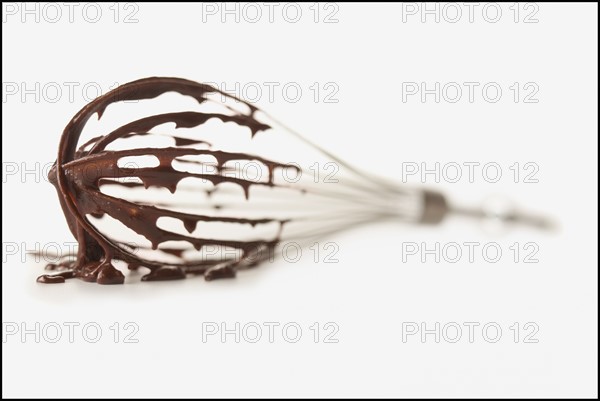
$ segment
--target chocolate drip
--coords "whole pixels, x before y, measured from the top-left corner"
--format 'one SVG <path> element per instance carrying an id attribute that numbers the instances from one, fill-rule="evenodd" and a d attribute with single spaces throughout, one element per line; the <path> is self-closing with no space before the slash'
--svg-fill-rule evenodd
<path id="1" fill-rule="evenodd" d="M 258 249 L 271 249 L 279 241 L 278 237 L 244 241 L 182 235 L 159 228 L 156 223 L 160 217 L 171 217 L 181 221 L 189 234 L 194 233 L 199 222 L 218 222 L 253 226 L 276 222 L 280 225 L 279 234 L 287 220 L 268 218 L 254 219 L 210 216 L 178 212 L 159 207 L 131 202 L 102 193 L 99 188 L 104 185 L 119 185 L 126 188 L 145 187 L 163 187 L 174 193 L 183 178 L 198 178 L 212 183 L 215 187 L 222 183 L 231 183 L 240 187 L 248 200 L 251 186 L 273 186 L 273 171 L 277 168 L 295 167 L 279 163 L 249 154 L 197 149 L 188 146 L 208 143 L 202 140 L 173 136 L 175 148 L 147 148 L 112 151 L 106 150 L 107 146 L 118 139 L 150 135 L 150 130 L 164 123 L 175 123 L 177 128 L 191 128 L 199 126 L 214 118 L 226 123 L 231 122 L 249 129 L 252 137 L 271 128 L 254 118 L 256 107 L 207 85 L 176 78 L 147 78 L 124 85 L 98 98 L 83 108 L 66 127 L 60 141 L 58 159 L 48 175 L 50 180 L 56 188 L 69 226 L 79 244 L 77 259 L 70 270 L 37 278 L 40 283 L 58 283 L 73 277 L 105 284 L 123 283 L 124 277 L 112 264 L 113 259 L 125 261 L 131 270 L 143 266 L 152 271 L 142 279 L 148 281 L 184 278 L 186 273 L 203 274 L 209 279 L 233 276 L 237 268 L 246 264 L 247 257 Z M 118 101 L 152 99 L 166 92 L 176 92 L 193 98 L 200 104 L 207 102 L 209 94 L 216 93 L 245 104 L 249 110 L 246 114 L 227 107 L 231 114 L 194 112 L 190 111 L 155 115 L 128 123 L 107 134 L 93 138 L 75 150 L 83 128 L 94 112 L 100 119 L 109 105 Z M 153 249 L 159 249 L 159 245 L 168 241 L 181 241 L 189 243 L 197 251 L 208 245 L 217 245 L 243 251 L 240 259 L 223 258 L 212 261 L 190 261 L 183 258 L 183 250 L 168 248 L 160 250 L 181 260 L 177 263 L 166 265 L 137 256 L 132 246 L 127 247 L 98 231 L 88 220 L 87 215 L 98 217 L 109 215 L 133 231 L 149 240 Z M 261 162 L 269 171 L 269 180 L 260 182 L 225 176 L 220 173 L 227 170 L 226 163 L 233 160 Z M 217 174 L 201 174 L 179 171 L 172 167 L 173 161 L 195 163 L 182 156 L 211 156 L 216 160 Z M 150 168 L 122 168 L 118 166 L 119 159 L 134 156 L 156 156 L 160 165 Z M 124 178 L 136 178 L 142 182 L 117 181 Z"/>

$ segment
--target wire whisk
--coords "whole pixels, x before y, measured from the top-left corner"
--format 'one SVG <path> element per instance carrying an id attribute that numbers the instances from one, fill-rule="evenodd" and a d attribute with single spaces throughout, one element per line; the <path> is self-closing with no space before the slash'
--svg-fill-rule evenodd
<path id="1" fill-rule="evenodd" d="M 125 263 L 129 269 L 147 268 L 151 271 L 141 278 L 145 281 L 181 279 L 190 274 L 204 276 L 206 280 L 234 277 L 237 271 L 253 267 L 274 258 L 277 246 L 288 240 L 304 246 L 319 238 L 374 221 L 395 220 L 411 223 L 438 224 L 450 213 L 480 218 L 493 218 L 547 228 L 551 225 L 546 219 L 516 212 L 500 213 L 454 207 L 441 193 L 398 184 L 370 174 L 330 153 L 251 104 L 208 85 L 183 79 L 154 77 L 127 83 L 87 104 L 67 125 L 60 139 L 57 159 L 49 173 L 49 180 L 55 186 L 70 230 L 78 242 L 78 251 L 73 260 L 63 260 L 48 267 L 60 272 L 38 277 L 40 283 L 58 283 L 74 277 L 101 284 L 119 284 L 124 282 L 124 274 L 115 267 L 116 262 Z M 82 138 L 94 115 L 104 121 L 106 111 L 121 107 L 115 118 L 126 119 L 110 130 L 103 129 L 85 142 Z M 166 97 L 168 106 L 147 106 L 146 102 Z M 182 103 L 184 107 L 175 111 L 173 105 Z"/>

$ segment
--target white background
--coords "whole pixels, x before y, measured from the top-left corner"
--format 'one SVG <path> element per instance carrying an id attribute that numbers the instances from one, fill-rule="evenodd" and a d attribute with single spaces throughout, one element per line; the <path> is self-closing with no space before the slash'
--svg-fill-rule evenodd
<path id="1" fill-rule="evenodd" d="M 73 344 L 64 336 L 56 343 L 13 334 L 3 341 L 3 396 L 197 396 L 450 396 L 597 397 L 597 105 L 597 5 L 539 4 L 535 24 L 522 21 L 534 8 L 521 11 L 517 23 L 511 4 L 503 4 L 499 22 L 487 22 L 479 5 L 470 23 L 466 6 L 458 23 L 448 21 L 455 14 L 436 16 L 404 13 L 402 5 L 340 4 L 333 24 L 322 21 L 335 7 L 320 10 L 317 23 L 310 4 L 302 5 L 302 16 L 296 24 L 286 21 L 280 4 L 269 21 L 268 8 L 260 3 L 263 16 L 256 24 L 245 20 L 242 6 L 222 23 L 222 5 L 217 3 L 214 16 L 200 5 L 120 5 L 116 23 L 114 9 L 102 4 L 102 18 L 93 24 L 94 12 L 79 5 L 69 22 L 68 8 L 60 3 L 63 18 L 52 24 L 56 10 L 38 5 L 37 14 L 22 14 L 22 3 L 3 10 L 3 224 L 2 311 L 4 337 L 7 323 L 26 324 L 98 323 L 104 331 L 98 343 L 88 343 L 76 329 Z M 265 93 L 255 103 L 314 141 L 369 171 L 399 180 L 401 162 L 498 162 L 507 176 L 513 162 L 538 164 L 537 184 L 515 183 L 508 177 L 493 185 L 478 177 L 473 183 L 428 182 L 460 201 L 475 203 L 492 194 L 501 194 L 534 211 L 554 217 L 561 230 L 546 234 L 525 228 L 492 235 L 471 222 L 452 219 L 441 227 L 425 228 L 386 223 L 366 226 L 329 238 L 339 244 L 338 263 L 315 263 L 308 251 L 298 263 L 275 263 L 239 275 L 235 280 L 206 283 L 200 278 L 171 282 L 100 286 L 75 280 L 49 287 L 34 282 L 44 264 L 22 259 L 22 250 L 72 240 L 52 186 L 41 177 L 4 174 L 9 163 L 28 168 L 54 161 L 61 129 L 87 101 L 81 87 L 92 82 L 104 89 L 146 76 L 176 76 L 203 82 L 225 83 L 229 89 L 255 82 L 299 83 L 304 95 L 294 104 L 277 90 L 272 100 Z M 403 264 L 399 244 L 406 241 L 431 243 L 498 241 L 506 255 L 496 264 L 477 258 L 475 263 L 421 262 L 416 255 Z M 417 95 L 402 102 L 403 83 L 498 82 L 504 93 L 496 104 L 485 100 L 478 91 L 473 102 L 420 101 Z M 266 330 L 258 344 L 213 336 L 202 342 L 203 322 L 233 323 L 295 322 L 304 330 L 298 343 L 288 343 L 276 329 L 274 343 L 269 343 Z M 415 335 L 403 340 L 403 327 L 412 322 L 421 325 L 479 322 L 472 344 L 465 329 L 458 343 Z M 537 263 L 514 263 L 508 247 L 515 242 L 538 244 Z M 24 83 L 29 89 L 57 82 L 64 90 L 61 96 L 8 94 L 7 89 Z M 114 342 L 110 324 L 133 322 L 139 327 L 135 343 Z M 515 102 L 509 87 L 515 82 L 537 84 L 536 103 Z M 316 82 L 337 84 L 336 104 L 315 100 L 309 87 Z M 492 321 L 504 330 L 498 342 L 486 341 L 479 329 Z M 325 343 L 323 325 L 329 321 L 338 325 L 337 343 Z M 524 341 L 528 322 L 539 328 L 532 344 Z M 317 344 L 309 327 L 316 321 L 322 328 Z M 19 244 L 19 254 L 6 255 L 7 244 Z M 511 327 L 516 321 L 522 330 L 516 344 Z M 71 100 L 65 82 L 78 83 Z M 137 24 L 122 21 L 133 10 Z"/>

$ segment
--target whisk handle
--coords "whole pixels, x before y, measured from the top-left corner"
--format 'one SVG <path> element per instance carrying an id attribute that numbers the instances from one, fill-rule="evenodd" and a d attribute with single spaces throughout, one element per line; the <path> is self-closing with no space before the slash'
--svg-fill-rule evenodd
<path id="1" fill-rule="evenodd" d="M 422 191 L 422 210 L 420 219 L 420 223 L 425 224 L 438 224 L 442 222 L 447 215 L 452 214 L 484 220 L 488 219 L 497 221 L 508 224 L 519 224 L 545 230 L 552 230 L 557 228 L 556 224 L 547 217 L 523 212 L 513 208 L 509 208 L 501 212 L 495 211 L 484 207 L 477 209 L 457 207 L 449 204 L 446 198 L 442 193 L 429 190 Z"/>

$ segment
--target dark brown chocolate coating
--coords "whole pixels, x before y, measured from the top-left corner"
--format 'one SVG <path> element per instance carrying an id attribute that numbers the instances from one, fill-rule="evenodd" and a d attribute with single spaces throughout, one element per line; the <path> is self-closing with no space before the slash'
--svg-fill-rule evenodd
<path id="1" fill-rule="evenodd" d="M 157 226 L 157 220 L 163 216 L 179 219 L 191 235 L 199 221 L 255 225 L 279 222 L 281 230 L 286 220 L 219 217 L 176 212 L 156 206 L 137 204 L 102 193 L 100 187 L 106 184 L 127 186 L 164 187 L 174 194 L 181 179 L 192 177 L 208 180 L 216 186 L 226 182 L 235 184 L 242 188 L 247 199 L 252 185 L 273 186 L 273 170 L 280 167 L 293 167 L 248 154 L 178 147 L 204 142 L 186 138 L 174 137 L 176 147 L 164 148 L 142 148 L 114 151 L 106 150 L 107 145 L 118 139 L 138 135 L 147 135 L 152 128 L 171 121 L 179 128 L 198 127 L 213 118 L 250 128 L 252 136 L 271 128 L 255 119 L 256 107 L 237 98 L 248 107 L 249 112 L 229 115 L 215 113 L 185 112 L 159 114 L 133 121 L 105 135 L 97 137 L 77 148 L 83 128 L 92 115 L 97 114 L 99 118 L 110 104 L 120 101 L 151 99 L 167 92 L 175 92 L 194 98 L 200 105 L 207 100 L 207 95 L 216 93 L 229 98 L 235 98 L 210 86 L 178 78 L 154 78 L 138 80 L 121 86 L 86 105 L 67 125 L 60 140 L 58 157 L 49 174 L 50 182 L 55 186 L 69 227 L 78 242 L 78 253 L 75 261 L 61 266 L 69 269 L 53 275 L 43 275 L 37 280 L 42 283 L 58 283 L 73 277 L 101 284 L 120 284 L 124 282 L 124 275 L 112 265 L 113 260 L 125 261 L 131 270 L 143 266 L 152 271 L 142 279 L 146 281 L 183 279 L 188 274 L 203 274 L 207 280 L 234 276 L 238 268 L 257 264 L 256 256 L 250 264 L 245 257 L 261 250 L 270 250 L 278 243 L 278 238 L 250 241 L 225 240 L 210 238 L 199 238 L 163 230 Z M 181 258 L 181 251 L 166 248 L 161 251 L 180 258 L 180 263 L 164 264 L 138 256 L 96 229 L 88 220 L 87 215 L 98 217 L 108 215 L 150 241 L 153 249 L 159 249 L 159 245 L 167 241 L 186 241 L 199 251 L 206 245 L 216 245 L 234 248 L 243 251 L 240 259 L 221 259 L 191 263 Z M 257 182 L 215 174 L 199 174 L 179 171 L 173 168 L 172 161 L 187 155 L 211 155 L 216 159 L 219 172 L 229 160 L 252 160 L 264 164 L 269 170 L 268 182 Z M 118 160 L 124 157 L 153 155 L 161 162 L 157 167 L 131 169 L 118 167 Z M 115 181 L 114 178 L 137 177 L 142 184 Z"/>

